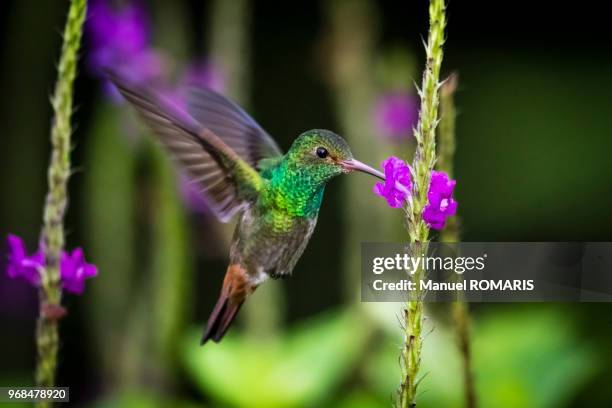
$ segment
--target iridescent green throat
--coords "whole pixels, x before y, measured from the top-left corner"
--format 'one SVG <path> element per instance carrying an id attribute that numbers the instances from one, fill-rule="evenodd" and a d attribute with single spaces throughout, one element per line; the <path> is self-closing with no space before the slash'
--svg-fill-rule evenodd
<path id="1" fill-rule="evenodd" d="M 261 174 L 270 181 L 264 192 L 264 201 L 265 205 L 281 210 L 292 216 L 299 217 L 307 217 L 312 218 L 317 216 L 322 201 L 325 184 L 329 178 L 325 173 L 324 169 L 319 169 L 308 166 L 303 166 L 297 161 L 291 160 L 291 158 L 285 158 L 276 165 L 266 170 Z"/>

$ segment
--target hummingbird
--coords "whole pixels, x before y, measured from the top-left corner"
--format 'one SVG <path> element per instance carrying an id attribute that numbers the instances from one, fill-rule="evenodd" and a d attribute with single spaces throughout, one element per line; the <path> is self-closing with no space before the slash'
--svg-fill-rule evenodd
<path id="1" fill-rule="evenodd" d="M 196 184 L 220 221 L 227 222 L 235 215 L 239 215 L 229 251 L 229 262 L 219 297 L 205 328 L 201 343 L 221 341 L 246 299 L 262 284 L 269 280 L 290 276 L 309 241 L 316 225 L 327 181 L 339 175 L 356 171 L 366 173 L 383 180 L 385 176 L 380 172 L 355 159 L 346 140 L 331 131 L 320 129 L 308 130 L 297 137 L 285 155 L 271 136 L 237 104 L 220 94 L 205 88 L 191 88 L 183 107 L 149 87 L 135 85 L 110 72 L 109 77 L 123 96 L 135 109 L 171 156 Z"/>

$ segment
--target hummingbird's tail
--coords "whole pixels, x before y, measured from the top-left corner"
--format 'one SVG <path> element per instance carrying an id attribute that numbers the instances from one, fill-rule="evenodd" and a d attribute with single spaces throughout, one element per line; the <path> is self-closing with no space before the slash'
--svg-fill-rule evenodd
<path id="1" fill-rule="evenodd" d="M 219 342 L 223 337 L 234 320 L 240 308 L 248 295 L 249 295 L 257 288 L 249 282 L 249 277 L 245 269 L 238 264 L 233 264 L 228 266 L 220 296 L 210 316 L 203 336 L 201 342 L 201 346 L 211 339 L 215 342 Z"/>

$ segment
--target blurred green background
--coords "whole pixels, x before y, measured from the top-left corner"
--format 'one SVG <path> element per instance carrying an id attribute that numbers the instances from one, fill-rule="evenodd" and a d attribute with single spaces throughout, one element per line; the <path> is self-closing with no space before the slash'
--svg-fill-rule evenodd
<path id="1" fill-rule="evenodd" d="M 225 269 L 230 226 L 222 226 L 205 213 L 192 213 L 181 200 L 174 170 L 127 107 L 109 102 L 83 62 L 77 82 L 73 165 L 67 226 L 69 248 L 81 245 L 100 271 L 82 297 L 65 296 L 70 315 L 62 322 L 59 385 L 70 386 L 71 406 L 104 407 L 389 407 L 399 380 L 398 352 L 402 340 L 397 318 L 400 304 L 359 304 L 359 242 L 405 240 L 400 211 L 393 211 L 371 194 L 372 181 L 363 176 L 340 177 L 328 186 L 316 233 L 290 279 L 273 282 L 257 292 L 238 325 L 221 344 L 198 347 L 202 327 L 215 302 Z M 459 72 L 456 173 L 463 241 L 611 241 L 612 171 L 609 166 L 612 147 L 612 67 L 607 16 L 578 5 L 566 8 L 551 2 L 499 5 L 499 10 L 469 2 L 451 2 L 443 73 Z M 167 55 L 176 71 L 200 56 L 221 60 L 231 92 L 285 150 L 299 133 L 310 128 L 329 128 L 346 137 L 358 159 L 375 165 L 391 153 L 410 158 L 411 139 L 391 142 L 379 136 L 372 124 L 372 109 L 379 95 L 420 82 L 423 52 L 420 41 L 427 28 L 427 2 L 307 1 L 298 2 L 157 0 L 144 3 L 151 18 L 153 45 Z M 473 354 L 478 399 L 482 407 L 611 407 L 612 351 L 612 304 L 473 304 Z M 23 236 L 33 251 L 37 241 L 45 192 L 51 93 L 67 1 L 4 0 L 0 4 L 0 120 L 3 135 L 0 139 L 0 237 L 12 232 Z M 34 330 L 36 293 L 21 281 L 9 281 L 3 272 L 0 281 L 0 386 L 31 384 L 35 357 Z M 463 405 L 461 371 L 449 305 L 429 305 L 419 401 L 422 407 L 458 407 Z"/>

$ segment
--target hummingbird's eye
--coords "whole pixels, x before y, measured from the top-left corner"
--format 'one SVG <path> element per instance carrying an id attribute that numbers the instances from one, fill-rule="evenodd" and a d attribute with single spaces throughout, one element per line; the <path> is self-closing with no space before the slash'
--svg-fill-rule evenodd
<path id="1" fill-rule="evenodd" d="M 316 155 L 320 158 L 324 159 L 325 158 L 329 155 L 329 153 L 327 149 L 323 147 L 318 147 L 316 150 Z"/>

